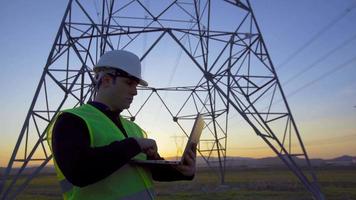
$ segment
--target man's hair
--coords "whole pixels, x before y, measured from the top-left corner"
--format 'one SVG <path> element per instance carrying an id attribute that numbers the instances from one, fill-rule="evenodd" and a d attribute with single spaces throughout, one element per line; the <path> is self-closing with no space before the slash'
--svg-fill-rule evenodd
<path id="1" fill-rule="evenodd" d="M 110 71 L 114 71 L 112 69 L 108 68 L 100 68 L 99 70 L 95 71 L 94 84 L 95 90 L 97 91 L 99 89 L 102 82 L 102 78 L 108 73 L 110 73 Z"/>

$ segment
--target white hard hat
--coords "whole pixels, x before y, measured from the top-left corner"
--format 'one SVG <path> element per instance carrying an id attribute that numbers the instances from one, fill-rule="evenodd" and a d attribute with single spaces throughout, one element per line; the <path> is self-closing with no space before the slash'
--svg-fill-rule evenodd
<path id="1" fill-rule="evenodd" d="M 141 66 L 140 59 L 134 54 L 130 52 L 123 50 L 114 50 L 106 52 L 100 57 L 98 63 L 94 66 L 93 70 L 96 71 L 101 68 L 104 67 L 118 69 L 123 71 L 127 73 L 128 75 L 133 77 L 139 79 L 139 84 L 144 86 L 148 86 L 148 83 L 142 79 L 141 74 Z"/>

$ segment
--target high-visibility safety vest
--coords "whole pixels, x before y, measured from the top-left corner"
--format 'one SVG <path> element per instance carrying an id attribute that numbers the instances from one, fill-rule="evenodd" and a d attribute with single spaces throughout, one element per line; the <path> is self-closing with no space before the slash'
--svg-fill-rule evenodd
<path id="1" fill-rule="evenodd" d="M 71 184 L 65 177 L 59 168 L 54 158 L 54 163 L 57 175 L 63 194 L 64 200 L 116 200 L 120 199 L 127 200 L 136 200 L 155 199 L 151 173 L 146 169 L 136 165 L 126 164 L 107 177 L 97 182 L 84 187 L 78 187 Z M 84 120 L 88 128 L 90 136 L 90 147 L 98 147 L 108 145 L 113 142 L 125 139 L 124 135 L 116 125 L 103 113 L 89 104 L 85 104 L 80 107 L 63 111 L 74 114 Z M 121 122 L 129 137 L 147 137 L 140 127 L 134 123 L 121 117 L 120 118 Z M 47 133 L 47 139 L 51 148 L 52 132 L 55 119 L 49 126 Z M 140 153 L 134 159 L 146 159 L 145 154 Z"/>

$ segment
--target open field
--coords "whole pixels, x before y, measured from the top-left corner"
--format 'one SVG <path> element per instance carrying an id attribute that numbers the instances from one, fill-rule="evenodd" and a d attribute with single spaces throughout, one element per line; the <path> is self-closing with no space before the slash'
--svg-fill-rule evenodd
<path id="1" fill-rule="evenodd" d="M 163 183 L 158 181 L 156 184 L 156 191 L 159 200 L 178 199 L 178 200 L 187 199 L 202 199 L 206 200 L 219 199 L 263 200 L 303 200 L 312 199 L 310 195 L 293 175 L 287 169 L 251 169 L 227 170 L 226 175 L 226 185 L 219 185 L 219 179 L 215 173 L 209 170 L 199 169 L 194 181 L 184 181 Z M 323 191 L 327 200 L 347 200 L 356 199 L 356 169 L 348 168 L 340 169 L 320 169 L 316 171 Z M 28 187 L 18 198 L 25 200 L 33 199 L 44 200 L 61 199 L 59 187 L 54 174 L 46 174 L 34 179 Z"/>

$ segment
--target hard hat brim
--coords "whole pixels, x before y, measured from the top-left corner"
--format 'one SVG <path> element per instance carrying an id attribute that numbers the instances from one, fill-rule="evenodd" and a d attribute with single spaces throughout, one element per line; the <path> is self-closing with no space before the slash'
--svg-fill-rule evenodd
<path id="1" fill-rule="evenodd" d="M 148 85 L 149 84 L 145 81 L 141 79 L 138 80 L 140 80 L 139 83 L 141 85 L 147 87 Z"/>
<path id="2" fill-rule="evenodd" d="M 111 66 L 104 66 L 96 65 L 96 67 L 95 65 L 93 70 L 96 74 L 98 72 L 100 68 L 103 68 L 115 70 L 121 70 Z M 138 79 L 139 85 L 145 86 L 148 86 L 148 83 L 144 80 L 140 78 L 127 73 L 128 72 L 126 72 L 122 70 L 122 71 L 126 73 L 131 77 L 136 79 L 137 81 Z"/>

